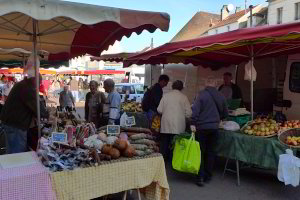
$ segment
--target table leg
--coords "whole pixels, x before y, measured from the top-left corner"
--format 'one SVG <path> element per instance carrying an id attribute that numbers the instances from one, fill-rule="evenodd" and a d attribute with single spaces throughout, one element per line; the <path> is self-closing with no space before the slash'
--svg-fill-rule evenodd
<path id="1" fill-rule="evenodd" d="M 240 161 L 236 160 L 236 166 L 237 180 L 237 185 L 240 186 L 240 177 L 239 170 L 240 172 L 239 162 Z"/>
<path id="2" fill-rule="evenodd" d="M 123 196 L 123 200 L 126 200 L 127 198 L 127 191 L 125 191 Z"/>
<path id="3" fill-rule="evenodd" d="M 225 175 L 225 174 L 227 170 L 227 166 L 229 161 L 229 158 L 227 158 L 226 161 L 223 173 L 223 179 Z"/>
<path id="4" fill-rule="evenodd" d="M 137 189 L 138 196 L 138 200 L 141 200 L 141 196 L 140 191 L 141 190 Z"/>

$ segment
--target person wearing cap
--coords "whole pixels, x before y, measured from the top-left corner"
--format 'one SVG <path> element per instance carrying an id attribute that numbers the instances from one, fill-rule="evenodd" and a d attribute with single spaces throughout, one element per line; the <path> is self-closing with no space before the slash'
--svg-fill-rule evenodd
<path id="1" fill-rule="evenodd" d="M 106 79 L 104 82 L 104 88 L 106 93 L 107 91 L 108 95 L 104 108 L 103 114 L 104 118 L 108 121 L 107 124 L 112 125 L 118 125 L 120 120 L 120 113 L 121 101 L 121 97 L 119 93 L 115 91 L 115 84 L 113 80 L 111 79 Z"/>
<path id="2" fill-rule="evenodd" d="M 36 87 L 36 77 L 29 77 L 15 84 L 11 90 L 3 107 L 0 116 L 4 130 L 5 134 L 6 142 L 6 153 L 18 153 L 27 151 L 27 132 L 30 126 L 33 119 L 37 117 L 37 110 Z M 44 112 L 45 108 L 41 108 L 41 118 L 49 118 L 49 112 Z M 42 79 L 41 74 L 40 76 L 40 82 Z"/>
<path id="3" fill-rule="evenodd" d="M 173 90 L 167 93 L 163 96 L 157 109 L 158 113 L 162 114 L 161 122 L 160 139 L 160 151 L 166 162 L 170 156 L 171 151 L 170 150 L 170 146 L 174 136 L 181 133 L 184 133 L 186 128 L 186 118 L 190 118 L 192 114 L 191 106 L 187 96 L 182 93 L 183 87 L 183 82 L 177 79 L 172 85 Z"/>

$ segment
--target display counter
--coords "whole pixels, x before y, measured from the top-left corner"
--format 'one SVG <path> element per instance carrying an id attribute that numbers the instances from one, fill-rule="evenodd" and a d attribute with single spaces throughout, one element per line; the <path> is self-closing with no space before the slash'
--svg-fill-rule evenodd
<path id="1" fill-rule="evenodd" d="M 141 189 L 141 193 L 144 193 L 145 198 L 149 200 L 165 200 L 169 199 L 169 187 L 166 175 L 164 160 L 160 154 L 154 154 L 143 158 L 134 158 L 130 159 L 126 158 L 122 158 L 114 161 L 104 162 L 96 167 L 81 168 L 70 171 L 56 172 L 51 174 L 52 183 L 58 199 L 62 200 L 67 199 L 81 200 L 86 199 L 86 200 L 133 189 Z"/>

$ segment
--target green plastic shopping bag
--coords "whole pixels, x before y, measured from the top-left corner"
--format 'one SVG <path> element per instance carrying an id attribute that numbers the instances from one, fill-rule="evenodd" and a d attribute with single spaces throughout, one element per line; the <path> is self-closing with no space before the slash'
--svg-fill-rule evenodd
<path id="1" fill-rule="evenodd" d="M 195 174 L 198 174 L 199 168 L 200 170 L 201 159 L 201 155 L 199 142 L 195 141 L 195 135 L 193 132 L 190 138 L 191 139 L 181 138 L 177 138 L 175 144 L 174 150 L 173 152 L 172 167 L 176 170 L 183 172 Z"/>

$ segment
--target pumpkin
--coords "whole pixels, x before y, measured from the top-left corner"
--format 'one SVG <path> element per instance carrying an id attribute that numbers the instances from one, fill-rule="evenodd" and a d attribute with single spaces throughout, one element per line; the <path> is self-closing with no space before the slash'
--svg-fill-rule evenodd
<path id="1" fill-rule="evenodd" d="M 112 145 L 105 144 L 106 145 L 103 145 L 101 152 L 104 154 L 106 154 L 111 155 L 109 153 L 111 148 L 112 149 L 113 148 Z"/>
<path id="2" fill-rule="evenodd" d="M 114 145 L 114 147 L 121 151 L 123 151 L 127 148 L 128 144 L 126 140 L 121 139 L 117 139 Z"/>
<path id="3" fill-rule="evenodd" d="M 120 151 L 119 150 L 115 148 L 112 148 L 110 149 L 108 154 L 110 155 L 112 159 L 118 159 L 120 156 Z"/>
<path id="4" fill-rule="evenodd" d="M 131 158 L 132 157 L 136 154 L 135 149 L 135 148 L 129 145 L 125 150 L 123 153 L 124 156 L 127 157 Z"/>

